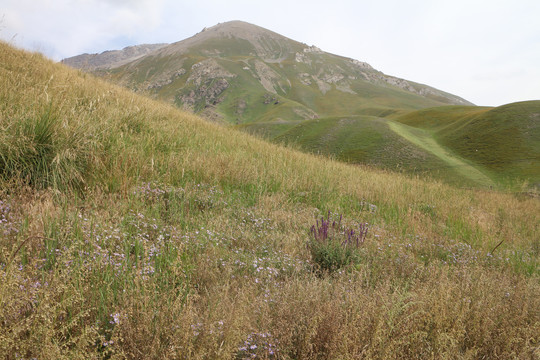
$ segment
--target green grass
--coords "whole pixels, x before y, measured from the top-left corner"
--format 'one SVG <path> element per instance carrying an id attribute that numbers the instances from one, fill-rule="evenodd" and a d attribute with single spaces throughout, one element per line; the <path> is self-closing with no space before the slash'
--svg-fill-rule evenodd
<path id="1" fill-rule="evenodd" d="M 510 104 L 493 108 L 446 107 L 423 110 L 403 116 L 397 119 L 405 124 L 427 130 L 437 142 L 457 155 L 478 167 L 488 171 L 490 177 L 503 186 L 515 186 L 526 181 L 533 185 L 537 185 L 540 181 L 540 169 L 538 165 L 540 158 L 540 128 L 537 121 L 540 110 L 540 101 L 531 101 Z"/>
<path id="2" fill-rule="evenodd" d="M 476 167 L 452 154 L 441 146 L 425 131 L 411 128 L 405 125 L 394 122 L 389 122 L 388 124 L 391 130 L 395 132 L 412 143 L 420 147 L 443 161 L 443 166 L 452 169 L 463 177 L 470 180 L 473 183 L 480 186 L 488 187 L 494 185 L 493 181 Z"/>
<path id="3" fill-rule="evenodd" d="M 309 152 L 329 156 L 348 163 L 365 164 L 409 174 L 435 177 L 454 184 L 485 187 L 494 186 L 494 182 L 474 165 L 438 144 L 428 131 L 407 126 L 391 120 L 370 116 L 350 116 L 352 117 L 318 119 L 303 121 L 281 121 L 247 124 L 239 127 L 244 131 L 260 135 L 276 142 L 290 144 Z"/>
<path id="4" fill-rule="evenodd" d="M 348 116 L 299 121 L 271 121 L 245 124 L 239 128 L 247 132 L 259 135 L 276 142 L 292 144 L 303 150 L 332 157 L 346 162 L 371 165 L 391 170 L 436 178 L 456 185 L 482 187 L 494 187 L 516 191 L 536 188 L 540 182 L 540 167 L 539 129 L 537 125 L 538 101 L 511 104 L 497 108 L 454 106 L 432 108 L 410 112 L 377 108 L 367 109 L 366 112 L 376 116 Z"/>
<path id="5" fill-rule="evenodd" d="M 231 359 L 252 357 L 289 359 L 352 358 L 381 359 L 428 358 L 537 358 L 540 329 L 539 200 L 495 191 L 467 190 L 364 167 L 350 165 L 280 147 L 151 100 L 1 43 L 0 48 L 0 153 L 3 159 L 34 159 L 30 161 L 12 161 L 0 171 L 0 358 L 109 359 Z M 318 272 L 309 245 L 311 224 L 329 211 L 343 215 L 344 228 L 357 228 L 359 223 L 369 223 L 369 233 L 352 260 L 330 274 Z M 68 153 L 72 162 L 86 167 L 64 166 L 61 179 L 84 179 L 83 183 L 53 181 L 57 156 Z M 352 119 L 368 127 L 372 118 L 360 117 Z M 30 178 L 25 169 L 40 169 Z M 24 128 L 24 141 L 16 142 Z"/>

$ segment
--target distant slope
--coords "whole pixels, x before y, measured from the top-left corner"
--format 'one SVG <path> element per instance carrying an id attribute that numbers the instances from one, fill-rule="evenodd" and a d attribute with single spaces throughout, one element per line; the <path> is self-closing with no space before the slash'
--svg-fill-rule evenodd
<path id="1" fill-rule="evenodd" d="M 209 117 L 231 123 L 247 123 L 279 119 L 286 120 L 304 120 L 319 117 L 342 116 L 368 114 L 374 110 L 403 109 L 413 110 L 448 104 L 472 105 L 463 99 L 427 86 L 383 74 L 366 63 L 327 53 L 317 48 L 290 39 L 269 30 L 240 21 L 232 21 L 208 28 L 190 38 L 164 47 L 123 65 L 110 64 L 107 69 L 96 70 L 97 74 L 142 93 L 171 102 Z M 67 58 L 66 63 L 78 66 Z"/>
<path id="2" fill-rule="evenodd" d="M 540 101 L 528 101 L 510 104 L 491 109 L 487 108 L 472 109 L 446 108 L 424 110 L 403 116 L 398 120 L 404 123 L 429 130 L 437 141 L 461 156 L 489 170 L 499 181 L 506 182 L 513 178 L 526 179 L 540 186 Z M 443 119 L 438 121 L 434 119 Z"/>
<path id="3" fill-rule="evenodd" d="M 99 54 L 83 54 L 61 60 L 63 64 L 83 70 L 90 71 L 94 71 L 100 69 L 107 69 L 114 68 L 135 60 L 156 50 L 168 44 L 141 44 L 143 45 L 130 46 L 120 50 L 112 50 L 103 52 Z"/>
<path id="4" fill-rule="evenodd" d="M 300 148 L 310 152 L 323 154 L 347 162 L 372 165 L 413 174 L 428 175 L 461 185 L 519 187 L 525 180 L 537 188 L 540 184 L 540 100 L 505 105 L 497 108 L 457 106 L 431 108 L 402 114 L 389 112 L 387 118 L 372 116 L 359 116 L 328 118 L 303 121 L 272 121 L 242 125 L 240 129 L 260 135 L 273 141 L 297 144 Z"/>
<path id="5" fill-rule="evenodd" d="M 416 111 L 397 118 L 402 123 L 429 131 L 435 140 L 458 155 L 487 170 L 496 181 L 504 184 L 526 180 L 540 187 L 540 101 L 526 101 L 493 108 L 446 107 Z"/>
<path id="6" fill-rule="evenodd" d="M 486 187 L 495 185 L 492 179 L 482 171 L 466 160 L 466 158 L 461 158 L 439 144 L 435 140 L 428 132 L 413 128 L 407 126 L 396 122 L 389 122 L 389 128 L 407 140 L 421 148 L 437 158 L 441 163 L 430 167 L 430 172 L 436 174 L 435 169 L 440 169 L 439 174 L 443 174 L 446 180 L 459 176 L 464 180 L 474 184 Z"/>
<path id="7" fill-rule="evenodd" d="M 270 139 L 275 142 L 293 144 L 306 151 L 331 157 L 345 162 L 369 165 L 406 173 L 438 178 L 454 184 L 472 186 L 490 186 L 494 185 L 493 181 L 481 171 L 475 168 L 465 159 L 438 144 L 427 131 L 408 126 L 388 119 L 369 116 L 358 116 L 352 117 L 315 119 L 301 122 L 275 122 L 248 124 L 240 127 L 244 131 L 257 134 Z"/>

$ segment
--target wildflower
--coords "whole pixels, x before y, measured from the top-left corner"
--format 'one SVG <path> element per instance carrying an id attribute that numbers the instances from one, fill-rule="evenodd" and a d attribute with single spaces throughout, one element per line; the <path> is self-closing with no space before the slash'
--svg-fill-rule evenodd
<path id="1" fill-rule="evenodd" d="M 110 315 L 112 318 L 113 319 L 109 322 L 114 325 L 118 325 L 120 321 L 120 315 L 119 313 L 115 313 Z"/>

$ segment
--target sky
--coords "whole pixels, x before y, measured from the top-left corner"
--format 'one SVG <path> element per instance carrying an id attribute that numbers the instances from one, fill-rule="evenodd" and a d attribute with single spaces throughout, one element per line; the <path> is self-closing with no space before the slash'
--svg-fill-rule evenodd
<path id="1" fill-rule="evenodd" d="M 86 53 L 97 53 L 143 43 L 172 43 L 194 35 L 205 27 L 232 20 L 247 21 L 309 45 L 314 45 L 328 52 L 364 61 L 386 74 L 429 85 L 464 98 L 478 105 L 497 106 L 513 102 L 540 99 L 540 0 L 534 0 L 310 0 L 282 1 L 236 0 L 0 0 L 0 38 L 20 48 L 41 52 L 55 60 Z"/>

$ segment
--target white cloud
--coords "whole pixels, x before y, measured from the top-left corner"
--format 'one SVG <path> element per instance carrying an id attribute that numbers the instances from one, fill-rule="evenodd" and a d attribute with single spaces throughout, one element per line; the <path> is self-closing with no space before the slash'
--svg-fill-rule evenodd
<path id="1" fill-rule="evenodd" d="M 62 57 L 75 55 L 87 51 L 102 51 L 118 39 L 132 38 L 136 39 L 142 30 L 149 31 L 156 28 L 160 22 L 164 1 L 146 0 L 137 0 L 133 1 L 123 0 L 46 0 L 37 2 L 30 0 L 7 0 L 3 10 L 5 22 L 6 32 L 0 34 L 3 39 L 18 33 L 16 44 L 28 48 L 45 47 L 45 54 L 57 59 Z"/>

